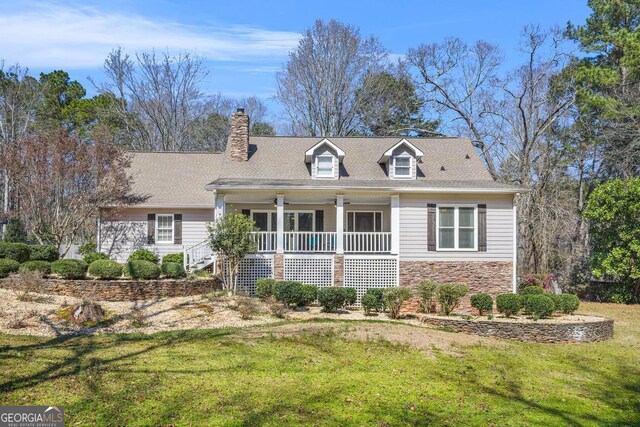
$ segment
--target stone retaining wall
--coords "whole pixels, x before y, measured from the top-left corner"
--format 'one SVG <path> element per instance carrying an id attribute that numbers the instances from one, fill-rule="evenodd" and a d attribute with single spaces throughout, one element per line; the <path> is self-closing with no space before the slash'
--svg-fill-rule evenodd
<path id="1" fill-rule="evenodd" d="M 597 321 L 582 322 L 552 323 L 537 322 L 533 323 L 500 322 L 494 321 L 473 321 L 461 319 L 447 319 L 426 316 L 422 318 L 425 323 L 439 327 L 452 329 L 455 331 L 483 336 L 512 339 L 529 342 L 554 343 L 579 342 L 592 342 L 609 340 L 613 335 L 614 323 L 612 319 L 603 318 Z"/>
<path id="2" fill-rule="evenodd" d="M 82 298 L 91 298 L 106 301 L 129 301 L 197 295 L 213 291 L 221 284 L 218 278 L 203 280 L 151 280 L 147 281 L 85 280 L 44 279 L 37 289 L 33 289 L 14 280 L 0 279 L 0 287 L 20 291 L 28 291 L 52 295 Z"/>

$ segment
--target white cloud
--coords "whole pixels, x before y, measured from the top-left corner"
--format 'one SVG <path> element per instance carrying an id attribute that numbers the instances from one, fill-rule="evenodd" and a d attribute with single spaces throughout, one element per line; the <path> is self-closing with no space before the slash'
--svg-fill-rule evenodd
<path id="1" fill-rule="evenodd" d="M 247 26 L 218 27 L 185 25 L 180 23 L 155 21 L 138 15 L 128 15 L 113 11 L 98 10 L 92 7 L 73 8 L 66 6 L 31 3 L 21 10 L 0 12 L 0 40 L 4 40 L 0 56 L 7 63 L 15 63 L 34 68 L 48 68 L 55 67 L 69 69 L 93 68 L 101 66 L 108 52 L 120 45 L 131 53 L 135 51 L 146 51 L 153 49 L 173 51 L 194 51 L 210 60 L 219 61 L 245 60 L 251 58 L 284 57 L 298 42 L 301 34 L 284 31 L 275 31 Z"/>

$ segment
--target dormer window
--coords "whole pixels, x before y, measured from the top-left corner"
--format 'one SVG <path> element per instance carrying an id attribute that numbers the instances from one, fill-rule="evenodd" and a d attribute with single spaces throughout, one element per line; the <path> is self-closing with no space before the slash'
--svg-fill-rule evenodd
<path id="1" fill-rule="evenodd" d="M 421 160 L 423 153 L 406 139 L 403 139 L 391 147 L 383 154 L 378 162 L 386 167 L 389 179 L 416 179 L 417 175 L 417 163 Z"/>
<path id="2" fill-rule="evenodd" d="M 395 156 L 394 159 L 394 176 L 400 178 L 404 177 L 405 178 L 409 178 L 412 176 L 411 169 L 411 157 L 407 157 Z"/>
<path id="3" fill-rule="evenodd" d="M 332 178 L 335 176 L 334 171 L 334 157 L 331 155 L 321 155 L 316 157 L 317 163 L 317 178 Z"/>

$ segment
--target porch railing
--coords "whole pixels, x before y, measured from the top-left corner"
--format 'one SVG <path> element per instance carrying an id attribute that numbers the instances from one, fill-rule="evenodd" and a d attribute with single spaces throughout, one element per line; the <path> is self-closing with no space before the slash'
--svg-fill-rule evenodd
<path id="1" fill-rule="evenodd" d="M 345 253 L 391 253 L 391 232 L 344 232 L 344 249 Z"/>
<path id="2" fill-rule="evenodd" d="M 187 247 L 183 250 L 184 258 L 184 264 L 185 268 L 190 268 L 198 266 L 198 264 L 205 263 L 211 260 L 213 253 L 210 245 L 210 241 L 208 239 L 191 247 Z"/>
<path id="3" fill-rule="evenodd" d="M 311 253 L 331 253 L 336 251 L 336 232 L 313 232 L 299 231 L 297 232 L 284 232 L 284 252 L 295 252 L 302 253 L 306 252 Z"/>
<path id="4" fill-rule="evenodd" d="M 257 248 L 257 252 L 275 252 L 277 248 L 277 232 L 273 231 L 259 231 L 252 234 L 256 240 L 258 249 Z"/>

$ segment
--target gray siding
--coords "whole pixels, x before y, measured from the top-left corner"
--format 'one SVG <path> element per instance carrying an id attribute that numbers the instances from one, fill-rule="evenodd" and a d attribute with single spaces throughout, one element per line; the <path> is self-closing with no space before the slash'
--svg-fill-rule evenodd
<path id="1" fill-rule="evenodd" d="M 462 195 L 400 194 L 400 259 L 405 260 L 460 261 L 512 261 L 513 253 L 513 224 L 512 195 Z M 487 204 L 487 252 L 465 251 L 427 251 L 427 203 L 434 203 Z"/>
<path id="2" fill-rule="evenodd" d="M 112 258 L 121 262 L 126 260 L 129 255 L 137 249 L 144 248 L 148 249 L 160 256 L 183 251 L 183 246 L 188 247 L 204 241 L 208 236 L 207 223 L 213 221 L 213 209 L 152 209 L 132 208 L 124 211 L 118 220 L 108 221 L 103 219 L 101 226 L 101 244 L 100 251 L 109 254 Z M 169 244 L 161 244 L 147 245 L 147 217 L 148 213 L 163 214 L 182 214 L 182 229 L 183 245 Z"/>

